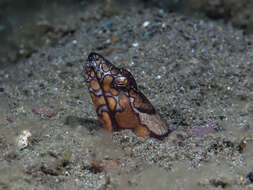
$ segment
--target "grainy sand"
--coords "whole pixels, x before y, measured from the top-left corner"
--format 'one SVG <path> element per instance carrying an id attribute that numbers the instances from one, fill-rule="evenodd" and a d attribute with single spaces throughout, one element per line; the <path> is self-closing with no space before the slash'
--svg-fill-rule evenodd
<path id="1" fill-rule="evenodd" d="M 105 189 L 223 189 L 253 189 L 252 184 L 247 176 L 253 169 L 252 153 L 253 111 L 253 53 L 252 40 L 243 35 L 241 31 L 219 22 L 193 19 L 174 13 L 169 14 L 157 9 L 148 9 L 141 12 L 136 12 L 108 18 L 83 20 L 73 34 L 62 37 L 59 44 L 54 47 L 41 47 L 37 53 L 15 65 L 6 67 L 0 72 L 0 189 Z M 118 67 L 127 68 L 134 76 L 139 87 L 168 122 L 170 127 L 182 130 L 188 134 L 185 138 L 174 134 L 163 140 L 137 138 L 131 131 L 125 130 L 118 133 L 108 134 L 100 127 L 87 89 L 80 74 L 82 65 L 91 51 L 102 53 Z M 23 130 L 29 130 L 32 135 L 28 146 L 21 150 L 18 148 L 16 140 Z"/>

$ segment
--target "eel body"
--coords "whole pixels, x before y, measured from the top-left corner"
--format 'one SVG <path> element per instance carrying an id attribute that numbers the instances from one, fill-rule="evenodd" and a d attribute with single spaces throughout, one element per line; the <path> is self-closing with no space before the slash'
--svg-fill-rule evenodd
<path id="1" fill-rule="evenodd" d="M 106 130 L 111 132 L 123 129 L 130 129 L 137 135 L 142 137 L 149 136 L 159 138 L 167 136 L 169 132 L 168 126 L 165 120 L 161 118 L 161 117 L 150 102 L 137 87 L 136 81 L 130 72 L 123 68 L 118 68 L 116 67 L 102 56 L 96 53 L 91 53 L 88 57 L 88 59 L 83 68 L 83 76 L 87 85 L 94 106 L 98 117 L 102 125 Z"/>

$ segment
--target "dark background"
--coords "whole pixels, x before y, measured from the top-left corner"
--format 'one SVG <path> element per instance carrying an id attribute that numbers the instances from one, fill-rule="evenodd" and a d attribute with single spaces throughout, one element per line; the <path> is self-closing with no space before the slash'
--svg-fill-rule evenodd
<path id="1" fill-rule="evenodd" d="M 123 14 L 133 10 L 137 10 L 141 11 L 146 8 L 159 8 L 169 12 L 179 12 L 185 15 L 190 16 L 215 19 L 219 19 L 236 27 L 243 29 L 245 34 L 247 35 L 252 33 L 252 2 L 248 0 L 198 0 L 130 0 L 126 1 L 122 0 L 98 0 L 94 1 L 84 0 L 59 0 L 55 1 L 43 0 L 39 1 L 29 0 L 1 0 L 0 5 L 0 67 L 10 64 L 16 63 L 20 59 L 28 57 L 40 47 L 43 45 L 55 46 L 60 38 L 75 31 L 81 20 L 98 20 L 104 17 L 108 17 Z M 88 9 L 94 9 L 94 15 L 84 15 Z"/>

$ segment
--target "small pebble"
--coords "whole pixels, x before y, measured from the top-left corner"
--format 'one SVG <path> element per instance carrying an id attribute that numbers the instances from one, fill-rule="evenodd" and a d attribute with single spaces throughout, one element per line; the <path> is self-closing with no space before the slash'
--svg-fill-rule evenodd
<path id="1" fill-rule="evenodd" d="M 54 114 L 53 110 L 47 106 L 34 106 L 32 109 L 32 111 L 38 114 L 42 115 L 46 115 L 48 117 L 52 117 Z"/>
<path id="2" fill-rule="evenodd" d="M 66 65 L 68 67 L 72 67 L 74 64 L 70 62 L 67 62 Z"/>
<path id="3" fill-rule="evenodd" d="M 213 124 L 209 123 L 202 125 L 192 128 L 188 129 L 190 133 L 199 137 L 202 137 L 211 133 L 214 133 L 215 131 Z"/>
<path id="4" fill-rule="evenodd" d="M 28 146 L 31 140 L 31 136 L 32 136 L 31 132 L 27 130 L 23 130 L 19 136 L 17 138 L 17 145 L 20 151 L 21 150 L 22 150 Z"/>
<path id="5" fill-rule="evenodd" d="M 134 47 L 138 47 L 140 45 L 138 44 L 140 43 L 136 42 L 131 45 Z"/>
<path id="6" fill-rule="evenodd" d="M 157 79 L 161 79 L 161 75 L 157 75 L 156 78 Z"/>
<path id="7" fill-rule="evenodd" d="M 249 182 L 253 183 L 253 172 L 249 172 L 247 176 L 247 178 L 251 181 Z"/>
<path id="8" fill-rule="evenodd" d="M 109 159 L 111 158 L 106 158 L 104 159 L 99 161 L 95 160 L 92 161 L 92 165 L 91 169 L 92 169 L 96 172 L 94 173 L 99 173 L 103 171 L 107 172 L 108 173 L 118 171 L 120 170 L 120 164 L 119 160 Z"/>
<path id="9" fill-rule="evenodd" d="M 151 23 L 149 21 L 145 21 L 142 26 L 145 27 L 146 27 Z"/>

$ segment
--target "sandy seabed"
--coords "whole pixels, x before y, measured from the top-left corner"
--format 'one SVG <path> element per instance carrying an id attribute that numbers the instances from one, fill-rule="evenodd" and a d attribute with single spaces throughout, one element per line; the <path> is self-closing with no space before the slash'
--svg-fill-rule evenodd
<path id="1" fill-rule="evenodd" d="M 3 68 L 0 73 L 0 189 L 130 189 L 252 189 L 253 173 L 252 148 L 253 130 L 253 51 L 252 40 L 237 29 L 219 22 L 189 18 L 175 13 L 166 13 L 159 9 L 148 9 L 144 11 L 115 16 L 88 20 L 84 17 L 74 32 L 61 38 L 55 47 L 42 47 L 38 52 L 14 65 Z M 171 135 L 162 141 L 156 139 L 136 137 L 129 129 L 109 135 L 100 126 L 87 89 L 81 75 L 82 66 L 91 50 L 100 53 L 118 67 L 124 67 L 133 74 L 141 91 L 145 94 L 168 123 L 170 128 L 179 129 L 187 133 L 187 136 Z M 28 145 L 21 149 L 17 143 L 18 136 L 25 130 L 32 134 L 28 139 Z"/>

